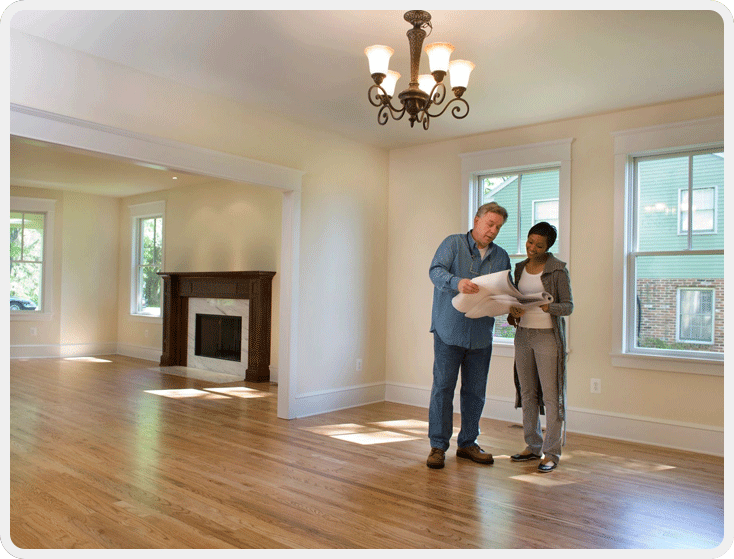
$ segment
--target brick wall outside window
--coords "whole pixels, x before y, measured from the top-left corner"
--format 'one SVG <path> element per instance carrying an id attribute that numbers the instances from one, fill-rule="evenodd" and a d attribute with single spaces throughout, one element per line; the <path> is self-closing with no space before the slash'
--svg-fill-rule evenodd
<path id="1" fill-rule="evenodd" d="M 638 347 L 670 349 L 678 349 L 724 353 L 724 280 L 677 279 L 640 279 L 637 283 L 639 310 L 636 325 L 637 331 Z M 679 288 L 715 288 L 714 301 L 715 305 L 714 320 L 714 344 L 685 343 L 676 341 L 677 301 L 677 292 Z"/>

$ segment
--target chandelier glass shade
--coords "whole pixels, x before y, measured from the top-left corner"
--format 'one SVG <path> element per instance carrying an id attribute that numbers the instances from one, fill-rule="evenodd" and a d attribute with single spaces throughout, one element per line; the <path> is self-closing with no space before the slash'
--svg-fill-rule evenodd
<path id="1" fill-rule="evenodd" d="M 407 33 L 410 50 L 410 82 L 407 88 L 398 95 L 399 107 L 392 104 L 397 81 L 402 76 L 397 72 L 389 70 L 389 60 L 394 52 L 392 48 L 382 45 L 374 45 L 366 48 L 365 53 L 368 57 L 370 73 L 375 83 L 368 89 L 368 99 L 372 105 L 378 107 L 378 123 L 384 125 L 391 118 L 398 120 L 408 113 L 411 127 L 418 121 L 427 131 L 431 119 L 440 116 L 451 106 L 451 114 L 458 119 L 465 118 L 469 111 L 469 104 L 461 97 L 467 88 L 469 76 L 474 67 L 474 63 L 464 60 L 449 61 L 455 46 L 444 42 L 433 43 L 426 46 L 425 50 L 429 59 L 430 74 L 419 75 L 420 59 L 423 42 L 427 34 L 424 28 L 432 29 L 430 13 L 418 9 L 404 13 L 404 19 L 414 26 Z M 438 112 L 429 111 L 442 104 L 446 98 L 446 87 L 443 79 L 449 74 L 454 97 Z"/>

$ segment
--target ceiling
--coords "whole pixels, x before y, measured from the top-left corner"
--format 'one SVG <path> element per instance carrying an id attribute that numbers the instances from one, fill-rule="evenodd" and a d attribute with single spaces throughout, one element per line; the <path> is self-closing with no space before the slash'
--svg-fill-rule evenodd
<path id="1" fill-rule="evenodd" d="M 456 45 L 454 58 L 465 58 L 477 64 L 464 97 L 471 107 L 468 116 L 460 121 L 447 114 L 431 121 L 430 129 L 411 128 L 406 118 L 379 126 L 376 108 L 368 103 L 367 91 L 371 84 L 364 47 L 382 43 L 396 49 L 389 66 L 403 74 L 396 91 L 406 88 L 410 67 L 406 31 L 411 27 L 403 18 L 403 11 L 292 10 L 274 11 L 17 11 L 10 21 L 10 28 L 191 87 L 245 103 L 254 110 L 276 113 L 290 120 L 326 129 L 355 140 L 388 149 L 392 149 L 506 128 L 724 92 L 724 24 L 717 11 L 661 10 L 626 11 L 500 10 L 431 11 L 433 29 L 425 44 L 442 40 Z M 52 150 L 15 142 L 10 148 L 17 165 L 11 159 L 11 172 L 19 179 L 30 171 L 19 167 L 19 162 L 42 158 Z M 64 182 L 51 174 L 40 178 L 27 177 L 23 180 Z M 113 195 L 126 195 L 127 187 L 120 184 Z M 82 153 L 72 159 L 83 166 Z M 427 61 L 422 61 L 421 72 L 427 72 Z M 64 163 L 50 153 L 55 165 Z"/>

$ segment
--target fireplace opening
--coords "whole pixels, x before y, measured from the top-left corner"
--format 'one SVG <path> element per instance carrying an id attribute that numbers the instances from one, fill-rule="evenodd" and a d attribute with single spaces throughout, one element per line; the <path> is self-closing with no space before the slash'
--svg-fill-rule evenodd
<path id="1" fill-rule="evenodd" d="M 233 361 L 241 361 L 242 316 L 233 316 L 202 314 L 197 313 L 195 328 L 195 355 L 200 356 Z"/>

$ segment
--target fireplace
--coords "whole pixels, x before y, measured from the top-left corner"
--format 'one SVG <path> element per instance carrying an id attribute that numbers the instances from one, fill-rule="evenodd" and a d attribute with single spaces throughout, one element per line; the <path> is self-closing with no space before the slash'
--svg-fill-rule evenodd
<path id="1" fill-rule="evenodd" d="M 199 356 L 241 362 L 242 317 L 236 316 L 227 316 L 197 313 L 195 319 L 195 355 Z"/>
<path id="2" fill-rule="evenodd" d="M 236 371 L 244 376 L 244 380 L 256 382 L 269 382 L 272 279 L 276 272 L 160 272 L 163 282 L 163 332 L 161 366 L 186 366 L 224 372 Z M 197 355 L 195 329 L 198 315 L 216 315 L 211 321 L 232 324 L 230 319 L 240 318 L 239 352 L 234 349 L 235 337 L 226 333 L 222 341 L 229 348 L 219 352 L 220 356 Z M 202 343 L 221 334 L 205 334 Z M 232 358 L 220 357 L 224 353 Z"/>

